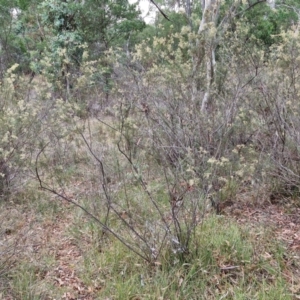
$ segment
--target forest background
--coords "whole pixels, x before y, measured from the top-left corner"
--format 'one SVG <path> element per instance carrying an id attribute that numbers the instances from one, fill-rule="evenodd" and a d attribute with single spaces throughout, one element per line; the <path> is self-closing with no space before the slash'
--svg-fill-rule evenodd
<path id="1" fill-rule="evenodd" d="M 296 0 L 205 0 L 151 1 L 152 11 L 149 20 L 139 9 L 139 3 L 130 3 L 126 0 L 0 0 L 0 222 L 0 299 L 300 299 L 299 253 L 300 241 L 299 195 L 300 191 L 300 18 L 300 3 Z"/>

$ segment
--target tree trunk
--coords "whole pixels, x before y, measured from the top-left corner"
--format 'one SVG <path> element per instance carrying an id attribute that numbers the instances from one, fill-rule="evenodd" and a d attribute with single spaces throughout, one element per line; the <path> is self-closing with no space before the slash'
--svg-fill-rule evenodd
<path id="1" fill-rule="evenodd" d="M 276 0 L 267 0 L 267 3 L 271 9 L 275 9 Z"/>
<path id="2" fill-rule="evenodd" d="M 192 101 L 199 101 L 200 94 L 199 87 L 197 83 L 197 73 L 199 72 L 199 68 L 202 62 L 204 62 L 206 67 L 206 81 L 204 95 L 201 102 L 201 112 L 206 113 L 210 101 L 211 87 L 214 80 L 214 77 L 216 65 L 215 57 L 216 39 L 216 24 L 219 12 L 220 0 L 202 0 L 202 17 L 200 25 L 198 31 L 198 39 L 196 43 L 197 53 L 193 58 L 193 72 L 192 95 Z"/>

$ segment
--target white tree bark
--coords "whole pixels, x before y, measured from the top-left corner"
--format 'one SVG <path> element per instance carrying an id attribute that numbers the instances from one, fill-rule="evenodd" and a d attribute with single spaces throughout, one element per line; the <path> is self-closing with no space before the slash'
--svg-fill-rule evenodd
<path id="1" fill-rule="evenodd" d="M 276 1 L 277 0 L 267 0 L 267 2 L 269 6 L 271 9 L 275 9 Z"/>
<path id="2" fill-rule="evenodd" d="M 192 94 L 192 101 L 199 101 L 200 93 L 196 78 L 197 78 L 197 73 L 199 70 L 200 61 L 204 61 L 206 68 L 206 83 L 204 89 L 204 95 L 201 102 L 201 111 L 205 113 L 207 109 L 210 100 L 211 88 L 214 77 L 216 65 L 215 57 L 216 37 L 216 24 L 219 12 L 220 0 L 201 0 L 202 8 L 202 17 L 200 25 L 198 31 L 198 39 L 196 44 L 196 48 L 198 48 L 196 52 L 197 53 L 193 58 L 193 73 Z"/>
<path id="3" fill-rule="evenodd" d="M 192 101 L 199 101 L 201 103 L 200 108 L 201 112 L 207 113 L 211 97 L 211 92 L 217 65 L 215 58 L 215 51 L 217 44 L 217 31 L 223 28 L 217 28 L 217 21 L 219 14 L 219 10 L 222 0 L 200 0 L 202 8 L 202 15 L 201 22 L 198 29 L 198 38 L 196 42 L 196 50 L 192 58 L 193 62 L 192 79 Z M 206 80 L 205 84 L 199 87 L 198 81 L 200 69 L 204 64 L 206 72 Z M 223 27 L 226 26 L 226 21 L 235 9 L 235 5 L 233 4 L 224 20 L 221 22 Z M 266 1 L 270 8 L 275 9 L 276 7 L 276 0 L 266 0 Z"/>

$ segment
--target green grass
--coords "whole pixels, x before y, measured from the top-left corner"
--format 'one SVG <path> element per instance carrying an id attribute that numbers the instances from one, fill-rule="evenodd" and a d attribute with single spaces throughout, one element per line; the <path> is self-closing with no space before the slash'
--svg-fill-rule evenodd
<path id="1" fill-rule="evenodd" d="M 34 196 L 30 191 L 22 193 L 22 200 L 18 204 L 18 223 L 8 225 L 12 230 L 11 238 L 19 232 L 29 218 L 33 224 L 29 226 L 31 234 L 26 237 L 26 246 L 16 253 L 12 258 L 14 262 L 12 266 L 2 277 L 2 296 L 10 296 L 14 299 L 34 299 L 61 298 L 65 293 L 80 296 L 72 285 L 58 285 L 55 271 L 62 263 L 72 271 L 85 288 L 86 293 L 94 299 L 226 299 L 293 299 L 290 289 L 290 284 L 283 275 L 292 268 L 288 263 L 290 255 L 287 249 L 274 238 L 274 231 L 259 225 L 241 225 L 229 216 L 207 215 L 197 228 L 190 244 L 189 252 L 184 258 L 174 254 L 169 244 L 164 248 L 158 261 L 150 265 L 137 256 L 121 243 L 111 236 L 102 234 L 102 229 L 94 222 L 86 217 L 82 211 L 54 199 L 52 195 L 40 192 Z M 145 199 L 136 186 L 127 192 L 128 197 L 135 197 L 135 203 L 141 205 Z M 122 230 L 117 221 L 115 224 L 125 239 L 131 240 L 127 230 Z M 2 207 L 8 209 L 0 218 L 4 219 L 12 208 L 10 203 L 2 203 Z M 37 254 L 33 255 L 30 249 L 31 244 L 40 247 Z M 137 213 L 143 214 L 142 206 L 136 205 Z M 60 251 L 66 246 L 65 257 L 61 257 Z M 78 255 L 72 258 L 73 249 L 77 249 Z M 41 242 L 45 236 L 49 237 L 48 242 Z M 165 197 L 162 192 L 159 197 Z M 91 201 L 90 197 L 84 201 Z M 143 217 L 148 216 L 148 211 Z"/>
<path id="2" fill-rule="evenodd" d="M 224 299 L 226 294 L 226 299 L 290 299 L 288 287 L 282 274 L 284 266 L 283 250 L 282 246 L 270 238 L 270 231 L 265 231 L 259 237 L 253 232 L 249 232 L 247 227 L 243 228 L 236 223 L 224 217 L 210 216 L 199 226 L 192 244 L 190 256 L 183 262 L 170 253 L 165 252 L 161 262 L 156 265 L 147 265 L 119 242 L 110 238 L 102 241 L 101 249 L 94 240 L 92 247 L 84 248 L 84 261 L 79 271 L 84 282 L 88 285 L 95 284 L 102 287 L 97 293 L 96 299 Z M 90 225 L 88 225 L 81 232 L 82 236 L 76 233 L 76 239 L 82 241 L 84 236 L 89 235 Z M 265 257 L 265 253 L 269 253 L 269 257 Z"/>
<path id="3" fill-rule="evenodd" d="M 34 300 L 41 299 L 47 299 L 48 296 L 52 294 L 55 287 L 51 284 L 42 280 L 47 272 L 48 266 L 36 266 L 33 262 L 27 261 L 19 262 L 15 267 L 10 273 L 7 279 L 9 279 L 9 290 L 14 299 Z"/>
<path id="4" fill-rule="evenodd" d="M 1 231 L 0 246 L 8 239 L 15 248 L 14 254 L 9 258 L 12 263 L 10 268 L 0 276 L 0 297 L 10 297 L 14 299 L 62 299 L 63 295 L 71 295 L 76 299 L 151 299 L 155 300 L 182 299 L 293 299 L 291 292 L 291 283 L 284 274 L 293 272 L 289 250 L 275 239 L 273 230 L 258 224 L 240 224 L 230 216 L 217 216 L 212 213 L 206 214 L 192 236 L 189 246 L 189 251 L 183 255 L 174 254 L 170 241 L 165 244 L 157 261 L 148 264 L 109 234 L 104 233 L 97 223 L 87 217 L 81 210 L 63 202 L 57 196 L 41 191 L 36 181 L 31 181 L 22 192 L 14 194 L 10 202 L 1 203 L 0 219 L 3 228 L 9 228 L 10 232 L 9 236 Z M 156 242 L 164 233 L 159 213 L 154 207 L 147 194 L 133 174 L 127 174 L 132 168 L 121 159 L 112 160 L 116 155 L 106 150 L 109 162 L 106 166 L 109 171 L 111 199 L 118 210 L 127 214 L 127 220 L 150 240 Z M 107 200 L 101 192 L 102 177 L 94 160 L 81 149 L 75 149 L 79 153 L 76 160 L 72 155 L 74 148 L 68 157 L 65 172 L 58 172 L 57 176 L 62 186 L 52 181 L 51 173 L 47 178 L 48 165 L 51 161 L 51 155 L 41 159 L 45 180 L 77 201 L 102 220 L 106 212 L 105 204 Z M 160 179 L 163 175 L 158 172 L 153 162 L 153 170 L 147 174 L 147 188 L 161 209 L 165 218 L 170 218 L 170 197 L 165 183 Z M 108 223 L 127 241 L 143 251 L 142 241 L 135 237 L 119 218 L 114 215 Z M 197 192 L 188 194 L 186 200 L 201 199 Z M 0 261 L 0 267 L 6 258 L 2 255 Z M 150 229 L 145 230 L 147 221 Z M 189 225 L 182 223 L 182 229 Z"/>

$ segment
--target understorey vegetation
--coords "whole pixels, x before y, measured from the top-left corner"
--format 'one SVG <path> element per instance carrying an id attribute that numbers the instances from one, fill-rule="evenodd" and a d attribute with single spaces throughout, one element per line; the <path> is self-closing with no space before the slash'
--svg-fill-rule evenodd
<path id="1" fill-rule="evenodd" d="M 126 0 L 78 1 L 36 0 L 14 1 L 0 0 L 0 12 L 3 22 L 0 28 L 0 188 L 0 299 L 296 299 L 300 297 L 299 263 L 300 197 L 300 5 L 295 1 L 161 1 L 153 2 L 152 22 L 146 24 L 137 5 Z"/>

